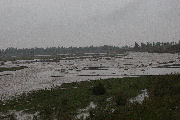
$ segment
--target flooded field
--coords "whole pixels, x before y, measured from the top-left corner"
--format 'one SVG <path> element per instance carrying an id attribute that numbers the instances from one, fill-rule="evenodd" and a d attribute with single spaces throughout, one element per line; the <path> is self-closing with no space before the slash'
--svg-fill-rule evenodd
<path id="1" fill-rule="evenodd" d="M 21 62 L 14 64 L 10 62 L 4 63 L 6 64 L 0 67 L 9 67 L 26 66 L 29 67 L 21 70 L 13 71 L 8 71 L 0 72 L 0 99 L 3 100 L 13 96 L 21 94 L 24 92 L 28 92 L 34 90 L 54 87 L 63 83 L 77 82 L 82 81 L 102 79 L 111 78 L 134 77 L 144 75 L 156 75 L 173 74 L 180 73 L 180 55 L 176 54 L 162 53 L 163 54 L 155 53 L 136 53 L 132 52 L 134 53 L 129 53 L 125 56 L 104 57 L 92 58 L 79 59 L 67 60 L 61 60 L 58 62 L 35 62 L 29 63 Z"/>

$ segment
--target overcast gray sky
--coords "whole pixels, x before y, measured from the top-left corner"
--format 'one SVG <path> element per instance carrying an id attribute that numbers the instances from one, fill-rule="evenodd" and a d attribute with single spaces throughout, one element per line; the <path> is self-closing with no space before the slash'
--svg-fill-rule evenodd
<path id="1" fill-rule="evenodd" d="M 32 47 L 39 47 L 62 46 L 86 46 L 93 45 L 97 46 L 102 45 L 111 45 L 122 46 L 128 44 L 128 45 L 132 44 L 136 41 L 140 42 L 155 41 L 159 41 L 163 42 L 170 41 L 176 41 L 180 40 L 180 0 L 0 0 L 0 48 L 15 47 L 21 48 Z"/>

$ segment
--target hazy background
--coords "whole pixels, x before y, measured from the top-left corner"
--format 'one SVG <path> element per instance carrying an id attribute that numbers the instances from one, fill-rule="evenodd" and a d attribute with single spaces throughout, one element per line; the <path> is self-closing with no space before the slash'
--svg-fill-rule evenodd
<path id="1" fill-rule="evenodd" d="M 0 0 L 0 48 L 15 47 L 21 48 L 32 47 L 39 47 L 62 46 L 86 46 L 93 45 L 97 46 L 102 45 L 111 45 L 122 46 L 127 44 L 129 45 L 134 44 L 135 41 L 142 42 L 153 41 L 157 42 L 158 41 L 164 42 L 171 41 L 176 41 L 180 40 L 180 0 Z"/>

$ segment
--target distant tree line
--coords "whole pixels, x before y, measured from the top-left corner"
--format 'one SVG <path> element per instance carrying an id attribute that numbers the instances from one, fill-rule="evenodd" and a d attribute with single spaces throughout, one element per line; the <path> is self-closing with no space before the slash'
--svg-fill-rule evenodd
<path id="1" fill-rule="evenodd" d="M 110 46 L 106 45 L 97 47 L 93 46 L 85 47 L 57 47 L 39 48 L 24 48 L 22 49 L 14 48 L 0 49 L 0 60 L 4 59 L 5 58 L 21 57 L 26 57 L 33 58 L 33 56 L 40 55 L 49 55 L 68 54 L 74 54 L 93 53 L 123 53 L 129 51 L 147 52 L 166 53 L 180 53 L 180 40 L 177 44 L 177 42 L 156 42 L 151 43 L 149 42 L 145 43 L 141 43 L 139 44 L 135 42 L 135 45 L 132 47 L 128 46 L 120 47 L 114 46 Z"/>
<path id="2" fill-rule="evenodd" d="M 156 42 L 150 43 L 151 42 L 143 43 L 139 44 L 135 42 L 134 48 L 132 49 L 133 51 L 146 52 L 150 52 L 155 53 L 153 52 L 160 53 L 180 53 L 180 40 L 177 44 L 177 42 L 158 42 L 154 43 Z"/>
<path id="3" fill-rule="evenodd" d="M 125 52 L 127 48 L 120 48 L 120 47 L 104 45 L 105 46 L 93 47 L 95 46 L 85 47 L 57 47 L 41 48 L 24 48 L 22 49 L 14 48 L 0 49 L 0 55 L 1 57 L 6 56 L 26 56 L 43 55 L 49 55 L 66 54 L 73 54 L 90 53 L 110 53 L 121 52 Z"/>

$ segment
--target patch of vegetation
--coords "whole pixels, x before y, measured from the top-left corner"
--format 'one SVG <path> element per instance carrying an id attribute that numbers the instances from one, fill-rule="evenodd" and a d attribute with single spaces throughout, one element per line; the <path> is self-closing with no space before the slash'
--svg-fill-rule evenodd
<path id="1" fill-rule="evenodd" d="M 103 84 L 102 83 L 98 83 L 97 85 L 93 87 L 93 94 L 96 95 L 102 95 L 106 93 L 106 90 Z"/>
<path id="2" fill-rule="evenodd" d="M 14 71 L 24 69 L 29 67 L 25 66 L 20 66 L 18 67 L 9 67 L 11 68 L 4 67 L 0 67 L 0 72 L 7 71 Z"/>
<path id="3" fill-rule="evenodd" d="M 90 116 L 86 119 L 91 120 L 140 120 L 138 119 L 145 120 L 178 120 L 180 117 L 180 75 L 167 75 L 163 76 L 144 76 L 133 78 L 111 79 L 92 81 L 88 81 L 69 83 L 65 83 L 61 86 L 53 89 L 47 90 L 48 89 L 43 90 L 33 91 L 29 93 L 25 94 L 25 93 L 20 96 L 13 98 L 10 100 L 0 102 L 0 112 L 4 113 L 10 110 L 14 110 L 18 111 L 22 110 L 27 113 L 34 113 L 39 112 L 37 120 L 50 120 L 54 119 L 63 120 L 72 120 L 79 119 L 75 116 L 77 116 L 79 109 L 83 109 L 87 107 L 91 101 L 97 104 L 97 108 L 89 110 Z M 149 98 L 147 98 L 141 103 L 130 103 L 129 99 L 134 97 L 141 93 L 143 89 L 148 89 Z M 3 116 L 0 116 L 0 119 L 3 119 Z"/>
<path id="4" fill-rule="evenodd" d="M 127 101 L 127 96 L 125 91 L 117 91 L 117 92 L 114 97 L 114 99 L 116 103 L 118 106 L 122 106 L 126 105 Z"/>

